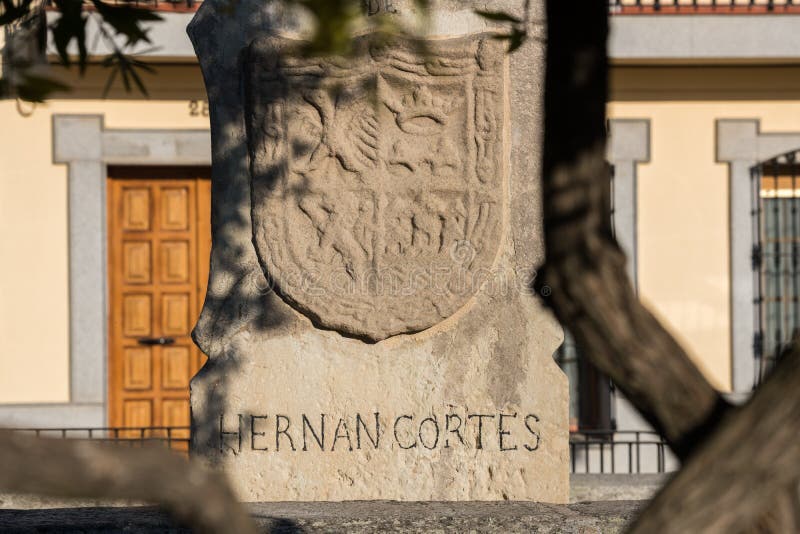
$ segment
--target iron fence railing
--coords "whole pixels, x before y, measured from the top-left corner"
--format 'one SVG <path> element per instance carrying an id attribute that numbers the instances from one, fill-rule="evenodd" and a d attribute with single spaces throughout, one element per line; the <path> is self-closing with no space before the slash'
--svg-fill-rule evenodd
<path id="1" fill-rule="evenodd" d="M 655 432 L 645 431 L 592 430 L 572 433 L 569 440 L 571 473 L 601 473 L 624 474 L 663 473 L 676 466 L 666 443 L 662 437 Z M 43 438 L 86 440 L 98 442 L 107 442 L 130 447 L 149 445 L 160 445 L 184 453 L 188 452 L 190 436 L 190 427 L 82 427 L 78 428 L 12 428 L 11 431 L 30 434 Z"/>
<path id="2" fill-rule="evenodd" d="M 730 13 L 734 14 L 755 13 L 795 13 L 800 12 L 798 8 L 800 1 L 796 0 L 609 0 L 609 6 L 612 13 L 629 14 L 655 14 L 659 13 L 666 14 L 719 14 Z"/>
<path id="3" fill-rule="evenodd" d="M 188 451 L 190 431 L 189 427 L 86 427 L 82 428 L 14 428 L 8 429 L 15 432 L 30 434 L 43 438 L 89 440 L 89 441 L 106 442 L 132 447 L 147 445 L 158 445 L 179 451 Z"/>
<path id="4" fill-rule="evenodd" d="M 675 464 L 667 444 L 659 434 L 649 431 L 590 430 L 577 432 L 570 435 L 570 465 L 572 473 L 598 473 L 621 474 L 663 473 L 675 468 Z"/>

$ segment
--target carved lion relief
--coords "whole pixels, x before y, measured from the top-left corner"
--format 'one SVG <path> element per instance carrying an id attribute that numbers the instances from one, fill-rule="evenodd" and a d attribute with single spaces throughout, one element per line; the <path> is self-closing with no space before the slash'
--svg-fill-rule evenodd
<path id="1" fill-rule="evenodd" d="M 266 272 L 283 298 L 320 326 L 372 341 L 429 328 L 456 312 L 474 295 L 495 259 L 501 240 L 505 187 L 503 164 L 504 99 L 503 44 L 487 36 L 419 43 L 366 36 L 356 40 L 356 53 L 350 58 L 309 58 L 296 53 L 300 43 L 280 38 L 261 38 L 250 44 L 246 73 L 248 140 L 251 161 L 252 213 L 255 249 Z"/>

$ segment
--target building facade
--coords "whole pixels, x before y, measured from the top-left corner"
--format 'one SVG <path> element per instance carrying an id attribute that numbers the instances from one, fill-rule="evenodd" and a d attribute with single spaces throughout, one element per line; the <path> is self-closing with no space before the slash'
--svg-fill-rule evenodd
<path id="1" fill-rule="evenodd" d="M 203 298 L 209 245 L 210 149 L 207 108 L 200 71 L 184 29 L 199 4 L 155 4 L 165 20 L 152 26 L 151 37 L 158 48 L 145 54 L 158 73 L 143 76 L 150 98 L 115 87 L 104 97 L 107 72 L 92 64 L 84 77 L 63 73 L 73 90 L 38 105 L 10 100 L 0 101 L 0 259 L 0 424 L 15 427 L 183 427 L 188 425 L 188 380 L 203 360 L 188 337 Z M 711 382 L 724 393 L 744 399 L 796 328 L 798 295 L 796 194 L 793 152 L 800 147 L 800 11 L 787 1 L 647 2 L 611 1 L 609 136 L 608 159 L 614 170 L 613 213 L 616 236 L 629 256 L 631 277 L 643 302 L 668 326 Z M 612 386 L 574 355 L 561 354 L 573 382 L 574 431 L 647 431 L 647 427 Z"/>

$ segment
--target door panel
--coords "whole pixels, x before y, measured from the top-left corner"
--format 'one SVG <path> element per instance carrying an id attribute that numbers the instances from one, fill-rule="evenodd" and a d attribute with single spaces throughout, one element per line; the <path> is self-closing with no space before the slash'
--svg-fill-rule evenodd
<path id="1" fill-rule="evenodd" d="M 150 208 L 150 192 L 148 188 L 132 188 L 128 187 L 123 189 L 122 195 L 123 209 L 122 223 L 124 230 L 144 231 L 149 230 L 150 218 L 149 212 Z"/>
<path id="2" fill-rule="evenodd" d="M 149 168 L 112 169 L 108 182 L 109 272 L 110 292 L 109 403 L 109 425 L 116 427 L 189 426 L 189 381 L 203 363 L 204 357 L 193 344 L 189 334 L 201 307 L 207 280 L 210 245 L 210 222 L 210 184 L 207 169 Z M 139 437 L 142 433 L 137 431 L 121 437 Z M 189 436 L 172 433 L 172 438 Z"/>
<path id="3" fill-rule="evenodd" d="M 162 332 L 167 336 L 182 335 L 191 328 L 189 326 L 190 305 L 191 295 L 187 293 L 179 293 L 177 294 L 166 294 L 162 295 Z"/>
<path id="4" fill-rule="evenodd" d="M 192 357 L 190 351 L 185 347 L 168 347 L 163 349 L 162 360 L 162 389 L 183 389 L 188 388 L 190 379 L 192 375 Z"/>
<path id="5" fill-rule="evenodd" d="M 124 294 L 122 311 L 123 315 L 123 335 L 127 337 L 134 337 L 138 336 L 142 337 L 151 335 L 151 295 L 147 294 Z"/>
<path id="6" fill-rule="evenodd" d="M 137 241 L 128 241 L 123 244 L 124 283 L 129 284 L 148 284 L 151 280 L 151 244 L 147 242 Z"/>
<path id="7" fill-rule="evenodd" d="M 152 388 L 152 352 L 150 348 L 146 347 L 137 347 L 123 349 L 124 366 L 123 377 L 123 385 L 124 389 L 129 391 L 138 390 L 148 390 Z"/>

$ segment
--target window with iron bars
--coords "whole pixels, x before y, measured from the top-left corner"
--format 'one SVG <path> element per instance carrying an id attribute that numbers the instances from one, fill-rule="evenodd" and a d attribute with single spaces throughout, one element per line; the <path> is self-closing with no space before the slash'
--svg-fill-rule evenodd
<path id="1" fill-rule="evenodd" d="M 771 370 L 783 354 L 792 338 L 800 332 L 800 179 L 800 149 L 762 162 L 751 169 L 753 235 L 754 239 L 752 258 L 754 278 L 754 329 L 755 335 L 753 343 L 755 363 L 754 387 L 758 385 Z"/>
<path id="2" fill-rule="evenodd" d="M 568 377 L 570 404 L 569 408 L 571 432 L 612 432 L 616 427 L 612 412 L 611 394 L 613 386 L 608 378 L 593 366 L 579 351 L 571 335 L 565 331 L 565 340 L 556 354 L 556 361 Z"/>

